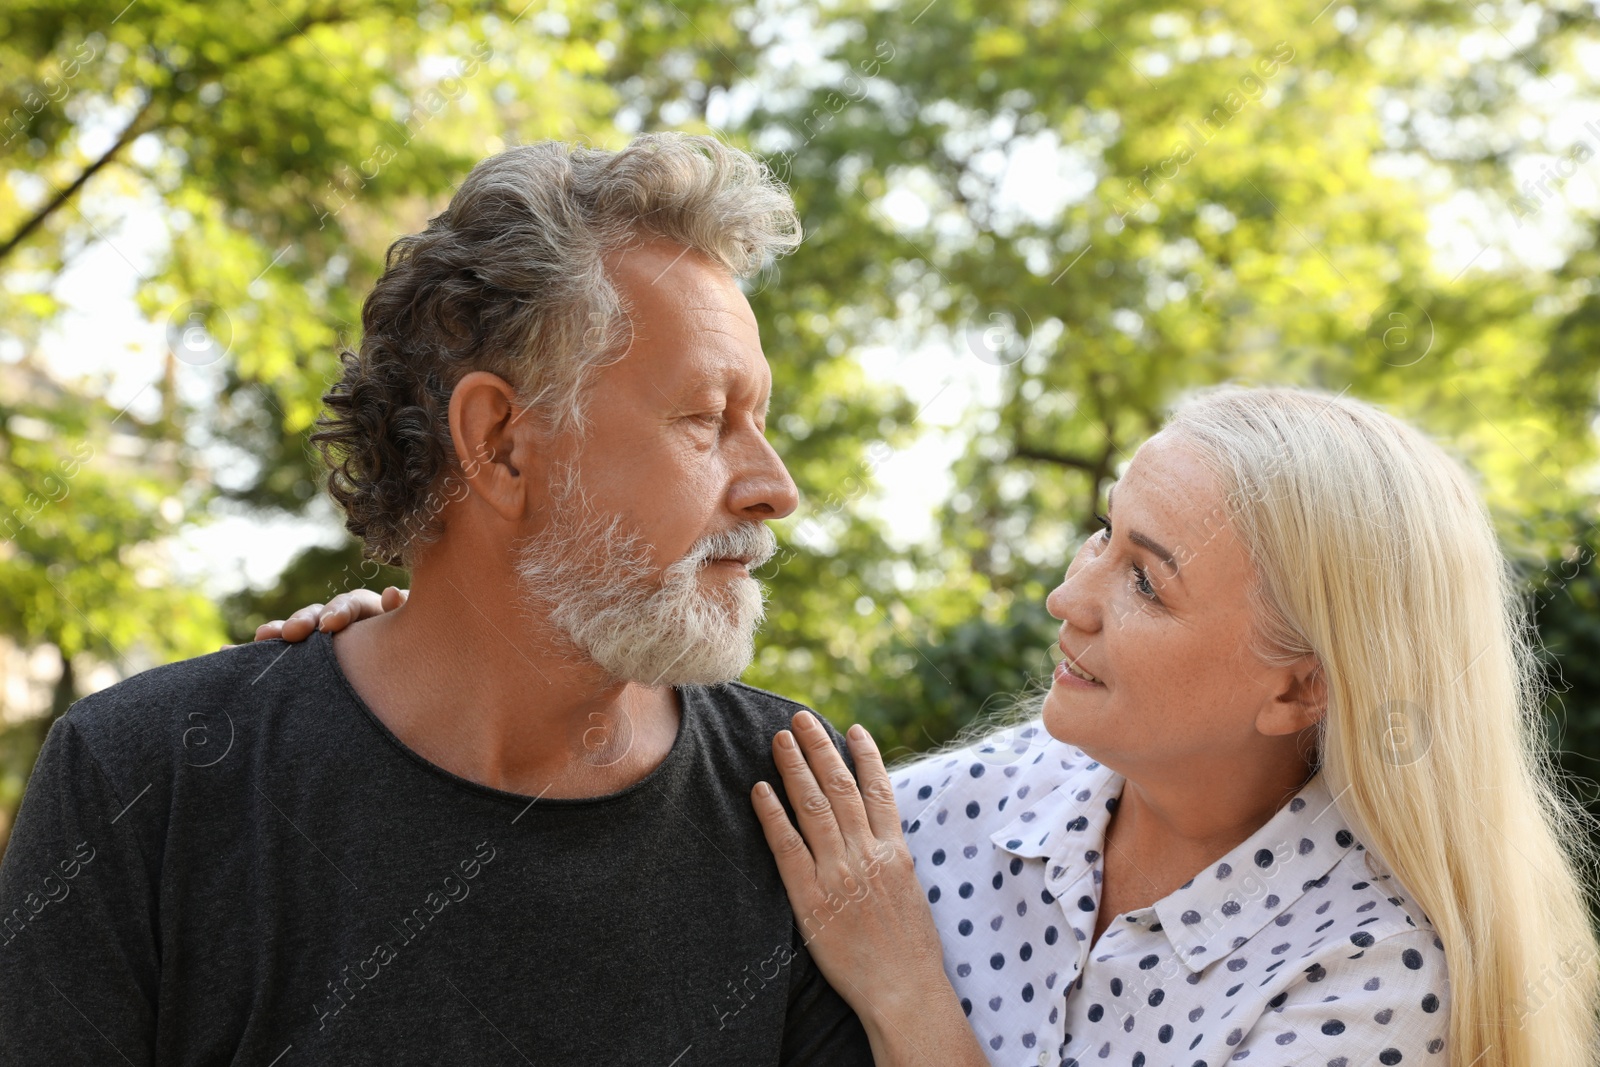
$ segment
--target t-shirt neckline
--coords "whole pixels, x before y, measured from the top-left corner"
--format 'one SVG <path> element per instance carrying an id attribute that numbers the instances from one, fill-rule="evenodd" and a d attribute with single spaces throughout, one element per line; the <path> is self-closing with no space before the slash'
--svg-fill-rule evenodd
<path id="1" fill-rule="evenodd" d="M 332 635 L 315 629 L 309 640 L 317 650 L 320 659 L 350 703 L 380 738 L 409 761 L 430 775 L 455 787 L 497 800 L 529 807 L 536 801 L 541 805 L 565 808 L 584 808 L 623 802 L 643 792 L 647 787 L 671 785 L 679 782 L 692 760 L 693 736 L 700 710 L 701 686 L 675 686 L 680 712 L 677 734 L 669 751 L 659 764 L 639 780 L 615 792 L 592 797 L 548 797 L 518 793 L 479 783 L 450 771 L 430 761 L 404 743 L 373 711 L 356 691 L 341 667 L 334 652 Z"/>

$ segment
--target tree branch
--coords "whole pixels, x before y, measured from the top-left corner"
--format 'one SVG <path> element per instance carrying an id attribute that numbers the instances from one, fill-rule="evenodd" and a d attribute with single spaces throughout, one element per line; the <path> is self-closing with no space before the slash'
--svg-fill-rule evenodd
<path id="1" fill-rule="evenodd" d="M 140 126 L 153 107 L 156 96 L 152 93 L 147 95 L 139 110 L 110 147 L 80 173 L 76 179 L 52 198 L 23 223 L 0 247 L 0 260 L 4 260 L 13 250 L 67 202 L 99 171 L 109 163 L 129 143 L 141 133 Z"/>
<path id="2" fill-rule="evenodd" d="M 139 128 L 156 103 L 157 91 L 151 88 L 137 113 L 106 152 L 87 166 L 77 178 L 25 221 L 0 247 L 0 261 L 4 261 L 14 250 L 57 211 L 61 209 L 91 178 L 113 160 L 126 145 L 146 131 Z M 204 78 L 227 66 L 238 66 L 275 52 L 316 26 L 343 23 L 352 16 L 336 7 L 320 15 L 310 16 L 269 41 L 264 47 L 232 57 L 227 63 L 202 64 L 189 71 L 197 84 Z"/>
<path id="3" fill-rule="evenodd" d="M 1107 446 L 1098 457 L 1091 458 L 1023 445 L 1014 445 L 1009 459 L 1024 459 L 1050 463 L 1086 473 L 1090 482 L 1089 516 L 1084 523 L 1084 528 L 1091 526 L 1094 510 L 1098 500 L 1100 488 L 1109 476 L 1113 459 L 1119 453 L 1114 442 L 1108 435 Z"/>
<path id="4" fill-rule="evenodd" d="M 1050 463 L 1082 471 L 1091 474 L 1096 474 L 1102 471 L 1103 460 L 1086 458 L 1079 456 L 1020 444 L 1013 447 L 1010 458 L 1031 460 Z"/>

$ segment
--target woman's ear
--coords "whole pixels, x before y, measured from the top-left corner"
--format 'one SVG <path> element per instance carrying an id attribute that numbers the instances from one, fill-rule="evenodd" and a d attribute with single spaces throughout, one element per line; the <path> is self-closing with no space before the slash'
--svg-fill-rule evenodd
<path id="1" fill-rule="evenodd" d="M 452 391 L 448 412 L 450 431 L 462 478 L 471 491 L 505 520 L 518 523 L 525 517 L 530 490 L 539 482 L 529 477 L 534 459 L 534 427 L 523 406 L 518 402 L 515 389 L 500 376 L 484 371 L 473 371 L 463 376 Z M 450 495 L 453 499 L 465 495 L 465 490 Z"/>
<path id="2" fill-rule="evenodd" d="M 1283 686 L 1274 698 L 1258 723 L 1262 733 L 1273 735 L 1297 733 L 1320 722 L 1326 713 L 1328 699 L 1326 673 L 1317 656 L 1308 653 L 1286 667 Z"/>

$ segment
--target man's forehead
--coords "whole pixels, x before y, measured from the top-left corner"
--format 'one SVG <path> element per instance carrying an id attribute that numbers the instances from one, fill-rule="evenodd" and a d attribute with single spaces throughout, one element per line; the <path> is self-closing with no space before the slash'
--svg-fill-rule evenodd
<path id="1" fill-rule="evenodd" d="M 742 344 L 757 337 L 757 324 L 747 299 L 732 278 L 718 265 L 693 253 L 680 257 L 666 255 L 673 245 L 656 249 L 615 270 L 614 277 L 629 309 L 636 335 L 643 337 L 687 332 L 721 334 Z"/>
<path id="2" fill-rule="evenodd" d="M 699 250 L 661 238 L 651 238 L 613 251 L 607 259 L 607 271 L 619 282 L 626 285 L 652 288 L 665 287 L 676 289 L 706 289 L 727 274 L 720 264 Z"/>
<path id="3" fill-rule="evenodd" d="M 732 391 L 765 393 L 770 387 L 770 371 L 760 347 L 759 328 L 746 297 L 721 265 L 699 253 L 663 240 L 652 240 L 620 253 L 610 267 L 626 302 L 631 354 L 649 364 L 648 375 L 658 392 L 672 394 L 675 402 L 687 402 L 691 394 Z"/>
<path id="4" fill-rule="evenodd" d="M 673 377 L 681 381 L 714 385 L 750 375 L 756 363 L 763 377 L 767 370 L 761 346 L 759 331 L 752 312 L 736 289 L 732 294 L 701 290 L 676 299 L 676 294 L 659 293 L 633 303 L 628 310 L 631 332 L 637 346 L 665 359 L 674 368 Z"/>

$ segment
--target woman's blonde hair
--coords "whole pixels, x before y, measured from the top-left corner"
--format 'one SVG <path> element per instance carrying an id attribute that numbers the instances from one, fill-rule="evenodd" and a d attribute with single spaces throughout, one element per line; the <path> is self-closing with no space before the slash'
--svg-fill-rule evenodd
<path id="1" fill-rule="evenodd" d="M 1600 1032 L 1600 956 L 1586 894 L 1597 861 L 1586 814 L 1565 798 L 1545 745 L 1537 639 L 1519 586 L 1467 470 L 1421 432 L 1369 404 L 1309 390 L 1226 386 L 1196 394 L 1178 407 L 1164 430 L 1190 444 L 1221 484 L 1228 520 L 1253 559 L 1259 653 L 1271 663 L 1315 654 L 1326 677 L 1328 700 L 1316 754 L 1336 803 L 1375 861 L 1393 874 L 1431 921 L 1445 950 L 1451 996 L 1449 1047 L 1457 1067 L 1594 1067 Z"/>

